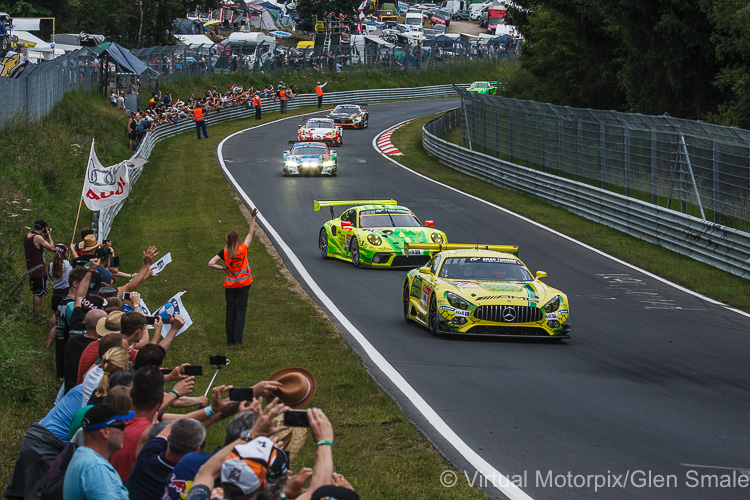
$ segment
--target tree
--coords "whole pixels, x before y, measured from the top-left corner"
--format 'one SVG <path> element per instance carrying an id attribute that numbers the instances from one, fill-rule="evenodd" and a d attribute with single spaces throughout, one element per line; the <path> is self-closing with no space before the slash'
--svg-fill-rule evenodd
<path id="1" fill-rule="evenodd" d="M 712 117 L 720 123 L 750 129 L 750 4 L 745 0 L 727 0 L 714 2 L 710 14 L 710 18 L 715 28 L 710 39 L 714 45 L 719 66 L 715 82 L 719 89 L 725 93 L 725 98 L 719 108 L 719 113 Z"/>

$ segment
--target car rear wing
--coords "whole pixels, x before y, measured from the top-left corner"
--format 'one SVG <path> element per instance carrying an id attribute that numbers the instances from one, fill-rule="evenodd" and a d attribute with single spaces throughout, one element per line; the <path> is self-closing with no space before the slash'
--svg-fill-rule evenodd
<path id="1" fill-rule="evenodd" d="M 343 206 L 364 205 L 368 204 L 375 205 L 397 205 L 397 201 L 392 199 L 388 200 L 334 200 L 322 201 L 314 200 L 314 210 L 319 211 L 323 207 L 330 207 L 331 219 L 335 218 L 333 210 L 333 206 Z"/>
<path id="2" fill-rule="evenodd" d="M 350 206 L 357 205 L 365 205 L 369 204 L 374 205 L 396 205 L 398 204 L 396 200 L 391 199 L 389 200 L 334 200 L 322 201 L 314 200 L 314 210 L 319 211 L 323 207 L 328 207 L 348 205 Z"/>
<path id="3" fill-rule="evenodd" d="M 407 254 L 409 249 L 413 249 L 430 250 L 434 252 L 449 250 L 467 249 L 486 250 L 513 254 L 518 256 L 519 252 L 519 247 L 515 245 L 497 245 L 475 244 L 441 243 L 443 244 L 433 243 L 406 242 L 405 247 Z"/>

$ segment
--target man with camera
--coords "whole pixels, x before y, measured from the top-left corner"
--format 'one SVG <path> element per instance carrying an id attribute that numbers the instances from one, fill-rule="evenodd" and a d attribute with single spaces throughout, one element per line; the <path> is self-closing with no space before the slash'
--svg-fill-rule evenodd
<path id="1" fill-rule="evenodd" d="M 51 237 L 51 229 L 45 220 L 37 220 L 34 224 L 32 232 L 26 233 L 24 241 L 24 246 L 27 268 L 30 274 L 30 283 L 33 295 L 33 308 L 35 312 L 39 312 L 42 306 L 42 297 L 47 294 L 47 280 L 48 276 L 45 262 L 44 249 L 50 251 L 54 251 L 55 244 Z"/>

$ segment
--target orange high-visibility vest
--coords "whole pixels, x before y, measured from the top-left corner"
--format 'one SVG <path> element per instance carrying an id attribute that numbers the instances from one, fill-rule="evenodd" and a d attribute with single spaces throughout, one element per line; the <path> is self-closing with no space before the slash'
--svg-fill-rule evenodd
<path id="1" fill-rule="evenodd" d="M 285 89 L 281 89 L 279 93 L 280 99 L 281 100 L 287 100 L 287 97 Z"/>
<path id="2" fill-rule="evenodd" d="M 319 85 L 317 85 L 316 88 L 316 93 L 318 97 L 324 96 L 323 95 L 323 91 L 321 86 Z"/>
<path id="3" fill-rule="evenodd" d="M 255 95 L 253 98 L 253 105 L 256 107 L 261 106 L 261 99 L 260 95 Z"/>
<path id="4" fill-rule="evenodd" d="M 224 288 L 235 288 L 249 286 L 253 280 L 252 273 L 247 258 L 247 247 L 243 241 L 239 246 L 235 257 L 230 259 L 227 250 L 224 251 L 224 261 L 228 270 L 224 282 Z"/>
<path id="5" fill-rule="evenodd" d="M 201 107 L 197 107 L 193 109 L 193 110 L 195 121 L 204 121 L 203 113 L 203 109 Z"/>

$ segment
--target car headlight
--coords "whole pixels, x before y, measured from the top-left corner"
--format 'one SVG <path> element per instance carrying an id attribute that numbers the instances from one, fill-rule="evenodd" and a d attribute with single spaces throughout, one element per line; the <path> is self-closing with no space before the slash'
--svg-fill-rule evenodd
<path id="1" fill-rule="evenodd" d="M 441 233 L 432 233 L 431 236 L 433 243 L 440 244 L 444 243 L 444 239 Z"/>
<path id="2" fill-rule="evenodd" d="M 468 301 L 457 295 L 451 292 L 447 292 L 446 297 L 450 305 L 458 309 L 463 310 L 467 310 L 471 304 Z"/>
<path id="3" fill-rule="evenodd" d="M 361 121 L 362 117 L 360 116 L 358 116 L 354 118 L 354 121 Z"/>
<path id="4" fill-rule="evenodd" d="M 378 235 L 370 233 L 367 237 L 368 242 L 373 245 L 377 246 L 381 245 L 382 241 L 382 239 Z"/>
<path id="5" fill-rule="evenodd" d="M 556 311 L 560 308 L 561 302 L 561 297 L 558 295 L 550 301 L 544 306 L 544 311 L 547 313 L 551 313 Z"/>
<path id="6" fill-rule="evenodd" d="M 286 163 L 286 165 L 292 167 L 296 167 L 298 166 L 298 162 L 295 160 L 287 160 Z"/>
<path id="7" fill-rule="evenodd" d="M 328 166 L 334 166 L 335 164 L 336 163 L 332 160 L 326 160 L 322 162 L 322 165 L 327 167 Z"/>

